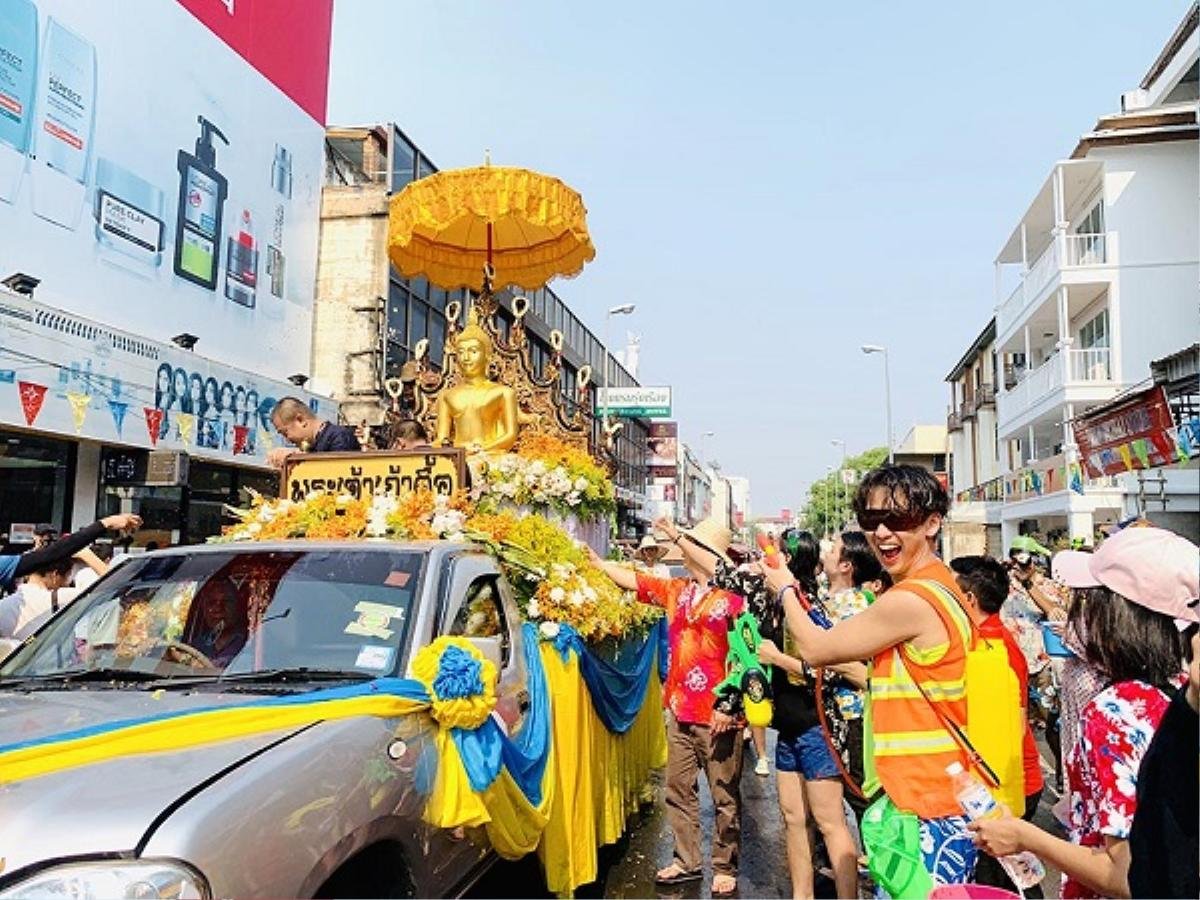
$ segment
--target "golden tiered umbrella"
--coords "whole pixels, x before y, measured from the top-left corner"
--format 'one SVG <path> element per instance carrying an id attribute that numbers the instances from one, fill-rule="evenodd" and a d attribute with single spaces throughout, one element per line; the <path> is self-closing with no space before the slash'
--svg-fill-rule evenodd
<path id="1" fill-rule="evenodd" d="M 390 201 L 388 254 L 396 268 L 407 277 L 420 277 L 449 290 L 465 287 L 490 292 L 492 285 L 536 290 L 556 276 L 572 277 L 596 256 L 586 225 L 586 209 L 579 194 L 557 178 L 520 168 L 485 166 L 444 171 L 410 183 Z"/>

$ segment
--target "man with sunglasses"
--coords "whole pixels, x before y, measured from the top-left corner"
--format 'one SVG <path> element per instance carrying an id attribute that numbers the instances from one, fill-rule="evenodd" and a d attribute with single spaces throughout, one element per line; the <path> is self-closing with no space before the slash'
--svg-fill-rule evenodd
<path id="1" fill-rule="evenodd" d="M 867 609 L 825 631 L 812 623 L 798 602 L 796 588 L 786 570 L 763 567 L 763 574 L 781 595 L 790 632 L 801 657 L 814 667 L 870 659 L 867 749 L 864 754 L 867 793 L 881 785 L 896 808 L 919 817 L 924 863 L 937 884 L 969 882 L 977 856 L 945 767 L 956 761 L 970 771 L 968 756 L 945 721 L 962 726 L 966 723 L 965 654 L 972 641 L 972 628 L 954 573 L 937 557 L 934 546 L 949 506 L 948 494 L 930 472 L 912 465 L 886 465 L 865 475 L 854 500 L 854 511 L 871 547 L 895 584 Z"/>

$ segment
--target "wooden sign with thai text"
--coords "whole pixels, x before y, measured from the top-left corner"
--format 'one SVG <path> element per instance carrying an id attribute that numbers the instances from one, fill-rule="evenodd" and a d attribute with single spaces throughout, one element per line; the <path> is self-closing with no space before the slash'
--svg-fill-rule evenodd
<path id="1" fill-rule="evenodd" d="M 281 481 L 281 496 L 297 502 L 312 492 L 329 491 L 348 494 L 358 499 L 382 495 L 395 495 L 426 488 L 440 495 L 449 495 L 468 488 L 464 450 L 455 448 L 431 449 L 409 451 L 386 451 L 295 454 L 288 458 Z"/>

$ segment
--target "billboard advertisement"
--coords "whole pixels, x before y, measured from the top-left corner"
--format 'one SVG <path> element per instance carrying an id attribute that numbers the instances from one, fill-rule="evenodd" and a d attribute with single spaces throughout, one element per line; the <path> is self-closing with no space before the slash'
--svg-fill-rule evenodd
<path id="1" fill-rule="evenodd" d="M 613 416 L 630 417 L 654 417 L 665 418 L 671 416 L 672 402 L 672 395 L 670 386 L 660 387 L 620 387 L 600 388 L 597 393 L 596 410 L 597 414 L 602 415 L 606 412 Z"/>
<path id="2" fill-rule="evenodd" d="M 19 272 L 39 280 L 36 297 L 45 304 L 161 341 L 186 332 L 199 338 L 197 350 L 230 365 L 279 378 L 309 372 L 332 0 L 305 0 L 302 16 L 288 0 L 123 0 L 119 4 L 45 0 L 5 0 L 0 6 L 0 235 L 0 279 Z"/>
<path id="3" fill-rule="evenodd" d="M 324 419 L 337 419 L 337 405 L 282 382 L 209 360 L 200 355 L 53 310 L 19 295 L 0 294 L 0 421 L 100 442 L 163 450 L 173 450 L 222 461 L 262 466 L 268 451 L 282 442 L 271 425 L 270 414 L 277 399 L 289 395 L 303 399 Z M 51 356 L 59 362 L 45 363 Z"/>
<path id="4" fill-rule="evenodd" d="M 648 430 L 648 466 L 658 468 L 657 476 L 674 478 L 678 459 L 678 423 L 674 422 L 650 423 Z M 670 469 L 670 476 L 666 475 L 666 469 Z"/>
<path id="5" fill-rule="evenodd" d="M 1071 423 L 1081 462 L 1089 478 L 1116 475 L 1137 469 L 1170 466 L 1191 456 L 1190 425 L 1177 430 L 1164 387 L 1157 385 L 1104 410 L 1077 418 Z M 1187 452 L 1180 451 L 1183 446 L 1189 447 Z M 1182 431 L 1184 440 L 1179 440 Z"/>

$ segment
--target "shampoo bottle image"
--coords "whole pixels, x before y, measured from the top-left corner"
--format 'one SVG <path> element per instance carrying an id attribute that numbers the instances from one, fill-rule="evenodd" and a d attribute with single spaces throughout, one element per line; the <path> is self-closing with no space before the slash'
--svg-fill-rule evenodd
<path id="1" fill-rule="evenodd" d="M 8 0 L 0 5 L 0 201 L 14 202 L 26 164 L 31 142 L 37 56 L 38 13 L 31 0 Z"/>
<path id="2" fill-rule="evenodd" d="M 39 66 L 31 176 L 33 209 L 38 216 L 70 229 L 77 227 L 86 198 L 94 130 L 97 71 L 95 47 L 50 16 L 48 20 Z"/>
<path id="3" fill-rule="evenodd" d="M 286 259 L 283 250 L 283 237 L 285 221 L 285 203 L 292 198 L 291 152 L 286 148 L 276 143 L 271 170 L 271 182 L 273 190 L 279 195 L 275 208 L 270 241 L 267 248 L 267 271 L 271 296 L 283 299 L 285 292 Z"/>
<path id="4" fill-rule="evenodd" d="M 222 131 L 202 116 L 198 116 L 201 134 L 195 142 L 193 154 L 181 149 L 178 153 L 177 164 L 180 178 L 175 237 L 174 270 L 177 276 L 210 290 L 215 290 L 217 284 L 223 208 L 228 188 L 227 179 L 216 168 L 216 150 L 213 144 L 214 135 L 228 146 L 228 141 Z"/>
<path id="5" fill-rule="evenodd" d="M 239 222 L 238 235 L 229 237 L 226 253 L 226 272 L 225 293 L 227 298 L 245 307 L 252 308 L 256 306 L 257 277 L 259 254 L 254 236 L 251 214 L 248 209 L 243 209 Z"/>

